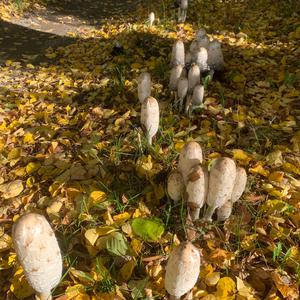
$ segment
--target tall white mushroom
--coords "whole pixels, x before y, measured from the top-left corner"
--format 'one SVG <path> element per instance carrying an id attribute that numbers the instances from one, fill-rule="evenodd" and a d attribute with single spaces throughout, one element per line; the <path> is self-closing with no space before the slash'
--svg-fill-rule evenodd
<path id="1" fill-rule="evenodd" d="M 190 69 L 188 73 L 188 90 L 191 94 L 194 88 L 197 84 L 200 84 L 200 70 L 198 65 L 194 64 Z"/>
<path id="2" fill-rule="evenodd" d="M 209 43 L 210 42 L 205 30 L 205 29 L 201 28 L 203 29 L 199 29 L 196 34 L 196 41 L 198 42 L 198 46 L 200 47 L 204 47 L 204 48 L 208 49 Z"/>
<path id="3" fill-rule="evenodd" d="M 62 259 L 60 249 L 52 229 L 44 216 L 34 213 L 30 213 L 20 217 L 13 227 L 13 241 L 18 259 L 24 270 L 25 275 L 29 283 L 38 294 L 41 300 L 48 300 L 52 299 L 51 295 L 51 291 L 60 281 L 62 274 Z"/>
<path id="4" fill-rule="evenodd" d="M 154 12 L 151 12 L 149 15 L 149 20 L 148 18 L 149 22 L 149 25 L 152 26 L 155 19 L 155 15 Z"/>
<path id="5" fill-rule="evenodd" d="M 212 216 L 215 210 L 216 209 L 222 206 L 230 199 L 233 189 L 235 181 L 236 175 L 236 166 L 234 161 L 229 158 L 226 157 L 222 158 L 218 158 L 214 163 L 210 171 L 209 182 L 209 187 L 208 191 L 207 200 L 208 208 L 204 217 L 205 220 L 210 221 L 212 220 Z"/>
<path id="6" fill-rule="evenodd" d="M 205 173 L 200 165 L 196 165 L 198 166 L 193 167 L 189 173 L 187 182 L 186 191 L 188 196 L 187 197 L 187 202 L 190 209 L 190 214 L 193 221 L 199 219 L 200 210 L 203 206 L 205 202 L 207 194 L 207 187 L 208 189 L 207 180 Z"/>
<path id="7" fill-rule="evenodd" d="M 245 189 L 247 181 L 247 175 L 245 169 L 241 167 L 238 167 L 236 171 L 236 176 L 233 189 L 231 196 L 231 198 L 224 203 L 217 211 L 217 216 L 219 221 L 224 221 L 229 218 L 232 212 L 233 206 L 234 203 L 239 200 Z"/>
<path id="8" fill-rule="evenodd" d="M 183 177 L 185 183 L 187 183 L 189 173 L 192 168 L 193 167 L 198 165 L 202 163 L 203 159 L 202 149 L 198 143 L 194 141 L 189 141 L 191 142 L 186 143 L 181 151 L 179 158 L 178 167 L 178 169 L 181 173 Z"/>
<path id="9" fill-rule="evenodd" d="M 180 111 L 181 111 L 183 106 L 184 99 L 186 98 L 188 90 L 188 80 L 186 77 L 182 77 L 180 78 L 179 78 L 177 86 L 177 94 L 176 107 L 178 104 L 179 110 Z"/>
<path id="10" fill-rule="evenodd" d="M 216 40 L 213 40 L 213 41 L 209 43 L 208 50 L 208 58 L 207 62 L 211 71 L 213 72 L 218 71 L 222 71 L 224 67 L 224 60 L 220 42 Z"/>
<path id="11" fill-rule="evenodd" d="M 166 268 L 165 281 L 165 287 L 167 291 L 172 297 L 172 299 L 177 300 L 182 296 L 192 289 L 196 283 L 200 272 L 200 254 L 197 248 L 190 242 L 183 242 L 178 246 L 170 253 Z"/>
<path id="12" fill-rule="evenodd" d="M 204 94 L 204 86 L 199 84 L 194 87 L 193 93 L 190 99 L 190 101 L 186 101 L 185 113 L 189 116 L 191 116 L 193 110 L 196 108 L 201 106 L 203 102 Z"/>
<path id="13" fill-rule="evenodd" d="M 151 77 L 149 73 L 148 72 L 144 72 L 142 73 L 141 73 L 138 79 L 138 97 L 140 102 L 142 103 L 145 99 L 151 95 Z"/>
<path id="14" fill-rule="evenodd" d="M 206 48 L 202 47 L 200 47 L 200 49 L 195 53 L 193 58 L 195 63 L 199 66 L 201 72 L 208 70 L 208 62 L 207 64 L 208 57 L 208 53 Z"/>
<path id="15" fill-rule="evenodd" d="M 176 65 L 181 65 L 183 66 L 185 62 L 185 54 L 184 45 L 183 41 L 179 40 L 178 40 L 173 44 L 171 58 L 171 64 L 170 62 L 171 67 L 178 66 Z"/>
<path id="16" fill-rule="evenodd" d="M 230 216 L 232 212 L 233 206 L 233 205 L 232 201 L 228 200 L 222 205 L 222 206 L 217 209 L 217 217 L 218 221 L 223 221 L 227 220 Z"/>
<path id="17" fill-rule="evenodd" d="M 167 183 L 167 190 L 170 197 L 170 198 L 176 202 L 180 200 L 181 200 L 182 196 L 183 196 L 185 187 L 184 182 L 182 175 L 179 171 L 175 170 L 169 174 L 169 175 Z"/>
<path id="18" fill-rule="evenodd" d="M 177 86 L 179 79 L 181 76 L 183 72 L 183 66 L 181 65 L 177 65 L 171 69 L 170 77 L 169 86 L 170 91 L 177 91 Z"/>
<path id="19" fill-rule="evenodd" d="M 143 102 L 141 108 L 141 124 L 145 127 L 147 139 L 149 145 L 152 145 L 152 140 L 155 135 L 157 132 L 159 125 L 159 107 L 158 103 L 156 99 L 152 97 L 147 97 Z"/>
<path id="20" fill-rule="evenodd" d="M 178 16 L 178 22 L 180 22 L 184 23 L 186 19 L 188 6 L 188 0 L 180 0 Z"/>

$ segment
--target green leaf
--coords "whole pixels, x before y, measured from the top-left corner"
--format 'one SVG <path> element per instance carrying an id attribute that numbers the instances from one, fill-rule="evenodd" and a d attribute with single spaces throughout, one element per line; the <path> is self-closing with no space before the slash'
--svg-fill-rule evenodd
<path id="1" fill-rule="evenodd" d="M 142 238 L 147 241 L 156 241 L 161 237 L 164 232 L 164 226 L 161 220 L 157 218 L 145 219 L 147 218 L 137 218 L 133 220 L 132 224 L 132 228 L 134 233 Z"/>
<path id="2" fill-rule="evenodd" d="M 106 243 L 106 248 L 109 253 L 113 255 L 122 256 L 126 255 L 128 250 L 128 246 L 127 241 L 123 235 L 119 232 L 113 232 L 108 239 Z"/>
<path id="3" fill-rule="evenodd" d="M 142 280 L 131 280 L 128 284 L 128 286 L 131 291 L 131 293 L 132 299 L 136 300 L 137 299 L 143 298 L 145 299 L 144 289 L 148 281 L 148 278 L 146 278 Z"/>

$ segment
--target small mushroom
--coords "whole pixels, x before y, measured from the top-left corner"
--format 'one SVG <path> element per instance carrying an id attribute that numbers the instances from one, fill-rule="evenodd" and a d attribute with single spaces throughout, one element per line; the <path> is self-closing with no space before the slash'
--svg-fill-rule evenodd
<path id="1" fill-rule="evenodd" d="M 29 283 L 38 294 L 41 300 L 52 300 L 51 291 L 60 281 L 62 274 L 62 259 L 60 249 L 52 229 L 44 216 L 34 213 L 29 213 L 20 217 L 14 225 L 12 234 L 14 246 L 18 259 L 24 270 L 25 275 Z"/>
<path id="2" fill-rule="evenodd" d="M 223 70 L 224 66 L 224 60 L 220 42 L 216 40 L 213 40 L 213 41 L 209 43 L 208 50 L 208 58 L 207 62 L 211 71 L 214 72 L 218 72 Z"/>
<path id="3" fill-rule="evenodd" d="M 203 47 L 207 49 L 209 45 L 210 42 L 205 30 L 206 29 L 199 29 L 196 34 L 196 39 L 198 43 L 199 48 L 200 47 Z"/>
<path id="4" fill-rule="evenodd" d="M 180 200 L 181 200 L 185 188 L 183 178 L 180 172 L 176 170 L 174 171 L 172 171 L 169 175 L 167 183 L 167 188 L 168 194 L 170 197 L 170 198 L 176 202 Z"/>
<path id="5" fill-rule="evenodd" d="M 142 103 L 145 99 L 151 95 L 151 77 L 149 73 L 148 72 L 144 72 L 142 73 L 141 73 L 138 79 L 138 97 L 140 102 Z"/>
<path id="6" fill-rule="evenodd" d="M 179 24 L 180 22 L 184 23 L 186 19 L 187 12 L 188 6 L 188 0 L 180 0 L 178 16 L 178 20 Z"/>
<path id="7" fill-rule="evenodd" d="M 184 44 L 181 40 L 177 40 L 173 45 L 171 57 L 171 66 L 172 68 L 178 65 L 182 65 L 183 66 L 185 62 L 185 55 Z"/>
<path id="8" fill-rule="evenodd" d="M 149 15 L 149 20 L 148 18 L 149 22 L 149 25 L 152 26 L 155 19 L 155 15 L 154 12 L 151 12 Z"/>
<path id="9" fill-rule="evenodd" d="M 199 84 L 200 85 L 196 85 L 193 91 L 193 93 L 189 100 L 190 101 L 186 101 L 185 113 L 190 117 L 194 109 L 199 107 L 202 105 L 204 96 L 204 86 Z"/>
<path id="10" fill-rule="evenodd" d="M 179 158 L 178 167 L 178 169 L 181 173 L 183 177 L 185 183 L 187 183 L 189 173 L 192 168 L 193 167 L 198 165 L 202 163 L 203 157 L 202 150 L 200 146 L 197 142 L 193 141 L 189 141 L 191 142 L 186 143 L 181 151 Z"/>
<path id="11" fill-rule="evenodd" d="M 183 242 L 178 246 L 170 253 L 166 268 L 165 281 L 165 287 L 168 293 L 174 298 L 171 299 L 178 299 L 192 289 L 196 283 L 200 272 L 200 254 L 197 248 L 190 242 Z"/>
<path id="12" fill-rule="evenodd" d="M 200 70 L 198 65 L 194 64 L 190 69 L 188 73 L 188 89 L 189 93 L 193 93 L 192 92 L 194 88 L 197 84 L 200 84 Z"/>
<path id="13" fill-rule="evenodd" d="M 212 220 L 212 216 L 215 210 L 216 209 L 224 205 L 226 201 L 228 201 L 231 197 L 235 181 L 236 175 L 236 166 L 234 161 L 229 158 L 225 157 L 223 158 L 218 158 L 214 163 L 210 171 L 209 182 L 209 186 L 207 198 L 206 202 L 209 206 L 204 217 L 205 220 L 210 221 Z"/>
<path id="14" fill-rule="evenodd" d="M 179 110 L 180 111 L 181 111 L 183 106 L 184 99 L 186 98 L 188 90 L 188 80 L 186 77 L 182 77 L 180 78 L 179 78 L 177 86 L 177 94 L 176 107 L 178 104 Z"/>
<path id="15" fill-rule="evenodd" d="M 209 67 L 208 66 L 207 59 L 208 61 L 208 53 L 206 48 L 202 47 L 200 47 L 200 49 L 196 52 L 194 54 L 193 59 L 194 61 L 198 66 L 201 72 L 207 71 Z"/>
<path id="16" fill-rule="evenodd" d="M 193 167 L 190 172 L 188 176 L 186 191 L 188 196 L 187 197 L 187 202 L 190 209 L 190 214 L 193 221 L 199 219 L 200 210 L 203 206 L 205 202 L 207 194 L 207 179 L 205 175 L 205 173 L 200 165 L 196 165 L 198 166 Z"/>
<path id="17" fill-rule="evenodd" d="M 233 206 L 233 204 L 231 200 L 227 200 L 222 206 L 217 209 L 217 220 L 219 221 L 223 221 L 227 220 L 230 216 L 232 212 Z"/>
<path id="18" fill-rule="evenodd" d="M 177 65 L 171 69 L 170 77 L 169 86 L 170 91 L 177 91 L 177 87 L 179 79 L 182 75 L 183 71 L 183 66 L 181 65 Z"/>
<path id="19" fill-rule="evenodd" d="M 152 97 L 147 97 L 143 102 L 141 108 L 141 124 L 145 127 L 148 144 L 148 145 L 152 145 L 152 139 L 155 135 L 157 132 L 159 125 L 159 107 L 158 103 L 156 99 Z"/>

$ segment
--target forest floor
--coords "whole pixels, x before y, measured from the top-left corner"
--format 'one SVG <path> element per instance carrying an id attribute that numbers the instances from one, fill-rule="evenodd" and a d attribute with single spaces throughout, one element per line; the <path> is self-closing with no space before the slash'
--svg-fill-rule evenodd
<path id="1" fill-rule="evenodd" d="M 201 270 L 198 282 L 192 291 L 192 299 L 248 300 L 255 299 L 299 299 L 300 263 L 300 58 L 300 11 L 296 1 L 272 1 L 268 0 L 246 1 L 191 1 L 186 23 L 177 25 L 170 1 L 48 1 L 47 6 L 33 5 L 19 16 L 9 4 L 0 4 L 0 292 L 0 299 L 34 299 L 34 293 L 26 281 L 12 245 L 12 225 L 26 210 L 45 214 L 55 232 L 63 255 L 64 277 L 53 293 L 54 299 L 106 299 L 167 299 L 164 283 L 166 260 L 172 248 L 188 236 L 201 251 Z M 185 202 L 173 203 L 166 193 L 167 176 L 177 166 L 179 153 L 185 143 L 191 140 L 199 141 L 204 153 L 204 164 L 209 166 L 214 159 L 223 156 L 231 157 L 248 172 L 247 189 L 227 221 L 207 223 L 200 220 L 193 223 L 186 218 L 187 210 Z M 209 84 L 205 92 L 204 105 L 189 118 L 173 109 L 172 96 L 168 88 L 170 56 L 173 43 L 178 37 L 185 42 L 186 50 L 199 28 L 205 28 L 210 37 L 221 41 L 225 62 L 224 74 Z M 160 127 L 152 146 L 148 147 L 140 125 L 140 105 L 137 95 L 137 78 L 142 71 L 149 71 L 152 81 L 152 95 L 158 100 L 160 109 Z M 150 27 L 147 21 L 150 10 L 156 14 L 156 22 Z"/>

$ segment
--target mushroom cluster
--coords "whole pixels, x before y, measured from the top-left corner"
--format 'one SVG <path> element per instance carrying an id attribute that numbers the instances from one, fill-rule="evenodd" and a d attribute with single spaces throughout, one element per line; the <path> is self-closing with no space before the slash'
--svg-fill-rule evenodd
<path id="1" fill-rule="evenodd" d="M 235 163 L 231 158 L 225 157 L 218 158 L 213 162 L 209 173 L 206 167 L 202 165 L 203 159 L 202 149 L 196 141 L 192 141 L 185 144 L 180 154 L 177 170 L 171 172 L 168 178 L 167 187 L 168 194 L 172 200 L 177 201 L 184 198 L 187 202 L 189 211 L 192 220 L 199 219 L 201 208 L 206 204 L 207 208 L 203 220 L 211 221 L 216 208 L 217 210 L 217 216 L 219 221 L 224 221 L 230 217 L 232 210 L 233 204 L 240 199 L 245 189 L 247 181 L 247 175 L 245 169 L 241 167 L 237 167 Z"/>
<path id="2" fill-rule="evenodd" d="M 151 77 L 148 72 L 144 72 L 139 75 L 138 81 L 138 97 L 141 104 L 141 123 L 145 130 L 147 139 L 148 145 L 152 145 L 152 140 L 158 130 L 159 124 L 159 106 L 157 100 L 151 96 Z"/>
<path id="3" fill-rule="evenodd" d="M 189 49 L 185 54 L 185 47 L 183 41 L 178 40 L 173 44 L 170 67 L 171 68 L 169 84 L 169 88 L 172 94 L 175 94 L 175 106 L 182 112 L 184 101 L 185 103 L 185 113 L 189 116 L 191 116 L 193 110 L 203 104 L 204 92 L 203 78 L 208 75 L 212 78 L 214 73 L 217 72 L 222 71 L 224 67 L 224 60 L 220 42 L 216 40 L 210 40 L 204 29 L 200 29 L 196 34 L 195 38 L 190 45 Z"/>

